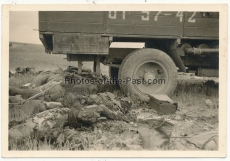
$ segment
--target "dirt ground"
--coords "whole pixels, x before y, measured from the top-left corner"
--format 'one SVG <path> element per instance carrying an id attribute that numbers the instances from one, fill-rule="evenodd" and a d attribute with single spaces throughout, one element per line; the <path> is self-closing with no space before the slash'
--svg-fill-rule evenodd
<path id="1" fill-rule="evenodd" d="M 86 127 L 81 127 L 77 129 L 68 129 L 73 131 L 74 134 L 82 136 L 82 138 L 86 139 L 81 148 L 84 150 L 145 150 L 137 131 L 137 117 L 140 116 L 148 118 L 155 117 L 162 117 L 166 120 L 174 124 L 174 127 L 171 136 L 170 142 L 166 150 L 202 150 L 192 144 L 188 143 L 185 139 L 192 136 L 199 134 L 206 131 L 218 130 L 219 118 L 219 94 L 218 87 L 214 86 L 202 86 L 194 84 L 189 84 L 185 83 L 178 80 L 178 85 L 173 95 L 169 96 L 173 101 L 178 103 L 178 110 L 172 115 L 158 115 L 155 110 L 153 110 L 149 104 L 136 101 L 134 101 L 127 115 L 133 120 L 128 123 L 124 121 L 119 121 L 110 120 L 98 122 L 92 126 Z M 47 70 L 54 69 L 58 67 L 65 68 L 70 65 L 78 66 L 74 61 L 70 63 L 63 59 L 63 55 L 45 55 L 42 46 L 34 46 L 29 44 L 25 45 L 19 44 L 10 48 L 10 70 L 12 71 L 19 66 L 26 66 L 33 67 L 38 70 Z M 20 87 L 24 84 L 31 82 L 34 76 L 28 75 L 21 75 L 9 79 L 9 85 L 15 87 Z M 62 148 L 48 143 L 44 142 L 40 144 L 40 149 L 60 149 L 64 150 L 69 149 L 70 145 L 67 142 Z M 108 67 L 102 66 L 102 73 L 108 76 Z M 92 69 L 92 63 L 84 63 L 86 69 L 87 68 Z M 155 149 L 159 151 L 163 149 Z M 117 93 L 117 90 L 112 92 Z"/>

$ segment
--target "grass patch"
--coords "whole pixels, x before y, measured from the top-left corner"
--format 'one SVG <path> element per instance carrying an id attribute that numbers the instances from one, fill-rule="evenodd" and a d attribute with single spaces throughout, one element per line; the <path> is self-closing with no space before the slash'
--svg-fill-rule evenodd
<path id="1" fill-rule="evenodd" d="M 217 86 L 211 86 L 208 84 L 200 85 L 202 84 L 190 84 L 186 82 L 178 82 L 176 90 L 175 90 L 173 95 L 171 96 L 172 100 L 173 100 L 179 104 L 179 107 L 194 106 L 199 107 L 204 105 L 205 100 L 210 99 L 213 103 L 216 108 L 218 105 L 219 94 Z"/>
<path id="2" fill-rule="evenodd" d="M 200 85 L 185 83 L 178 82 L 177 87 L 173 95 L 169 96 L 173 101 L 178 103 L 179 109 L 173 117 L 177 115 L 183 116 L 185 115 L 187 120 L 191 116 L 191 120 L 195 122 L 195 126 L 200 124 L 201 127 L 197 127 L 196 132 L 200 132 L 200 128 L 203 128 L 204 124 L 208 122 L 207 120 L 210 119 L 210 122 L 214 120 L 212 117 L 218 118 L 219 97 L 218 86 L 211 86 L 207 84 Z M 13 70 L 19 66 L 24 67 L 34 67 L 37 71 L 42 70 L 51 70 L 59 68 L 65 69 L 69 66 L 77 66 L 77 62 L 68 62 L 64 59 L 66 55 L 54 55 L 46 54 L 42 45 L 21 44 L 13 45 L 10 49 L 10 64 L 9 62 L 10 70 Z M 64 145 L 51 144 L 49 141 L 39 142 L 29 139 L 24 144 L 20 145 L 11 144 L 11 150 L 109 150 L 106 146 L 98 143 L 96 138 L 92 131 L 92 133 L 79 143 L 82 144 L 74 148 L 71 146 L 69 142 L 65 142 Z M 18 74 L 14 77 L 9 79 L 9 86 L 21 88 L 24 84 L 32 82 L 35 76 L 27 74 L 23 75 Z M 120 91 L 119 87 L 111 85 L 101 85 L 98 92 L 103 92 L 107 91 L 112 92 L 118 97 L 124 97 L 124 93 Z M 66 85 L 66 90 L 71 93 L 75 93 L 80 94 L 81 89 L 76 86 L 70 85 Z M 137 96 L 134 100 L 135 108 L 147 108 L 148 104 L 141 102 Z M 205 100 L 210 99 L 213 104 L 213 109 L 208 109 L 205 104 Z M 93 62 L 84 62 L 84 68 L 92 70 L 93 66 Z M 109 76 L 108 75 L 108 67 L 102 65 L 101 68 L 102 74 Z M 218 127 L 218 119 L 211 125 L 216 124 L 214 128 Z M 190 127 L 186 128 L 183 124 L 183 128 L 189 131 Z M 211 115 L 203 115 L 206 113 L 213 114 Z M 185 119 L 180 122 L 186 123 Z M 183 133 L 183 131 L 178 131 L 178 133 Z M 204 117 L 206 120 L 202 121 Z M 200 114 L 197 118 L 196 116 Z"/>

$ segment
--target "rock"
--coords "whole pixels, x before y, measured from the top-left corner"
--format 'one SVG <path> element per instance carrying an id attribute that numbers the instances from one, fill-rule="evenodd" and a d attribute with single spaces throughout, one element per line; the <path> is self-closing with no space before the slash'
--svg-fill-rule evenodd
<path id="1" fill-rule="evenodd" d="M 211 100 L 207 99 L 205 102 L 206 106 L 209 108 L 213 108 L 213 104 Z"/>

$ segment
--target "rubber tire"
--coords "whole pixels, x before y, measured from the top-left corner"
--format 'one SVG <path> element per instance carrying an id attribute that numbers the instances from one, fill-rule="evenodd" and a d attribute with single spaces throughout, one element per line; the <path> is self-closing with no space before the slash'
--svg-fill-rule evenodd
<path id="1" fill-rule="evenodd" d="M 139 49 L 132 52 L 128 55 L 126 56 L 121 65 L 119 69 L 118 77 L 120 80 L 124 80 L 128 77 L 132 78 L 132 74 L 136 67 L 141 63 L 140 60 L 142 60 L 142 62 L 147 60 L 151 60 L 151 59 L 158 62 L 165 67 L 168 72 L 168 80 L 169 80 L 168 84 L 166 84 L 167 87 L 160 93 L 155 93 L 158 94 L 165 94 L 169 95 L 172 94 L 175 89 L 177 85 L 177 77 L 178 75 L 176 66 L 173 61 L 167 54 L 162 51 L 155 49 Z M 139 91 L 136 90 L 134 86 L 130 81 L 129 83 L 123 84 L 125 83 L 120 84 L 121 89 L 129 96 L 132 98 L 134 96 L 138 96 L 141 100 L 145 101 L 149 101 L 149 97 L 148 94 L 144 94 Z"/>

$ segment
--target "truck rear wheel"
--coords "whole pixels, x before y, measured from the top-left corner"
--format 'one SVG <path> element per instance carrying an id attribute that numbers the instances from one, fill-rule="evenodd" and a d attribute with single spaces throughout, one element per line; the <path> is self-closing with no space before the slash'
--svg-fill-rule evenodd
<path id="1" fill-rule="evenodd" d="M 120 85 L 122 90 L 127 93 L 131 97 L 137 97 L 144 101 L 150 100 L 148 94 L 171 94 L 175 90 L 177 83 L 177 70 L 175 65 L 172 59 L 165 53 L 159 50 L 155 49 L 139 49 L 141 50 L 136 50 L 126 56 L 121 65 L 119 69 L 118 77 L 122 82 Z"/>

